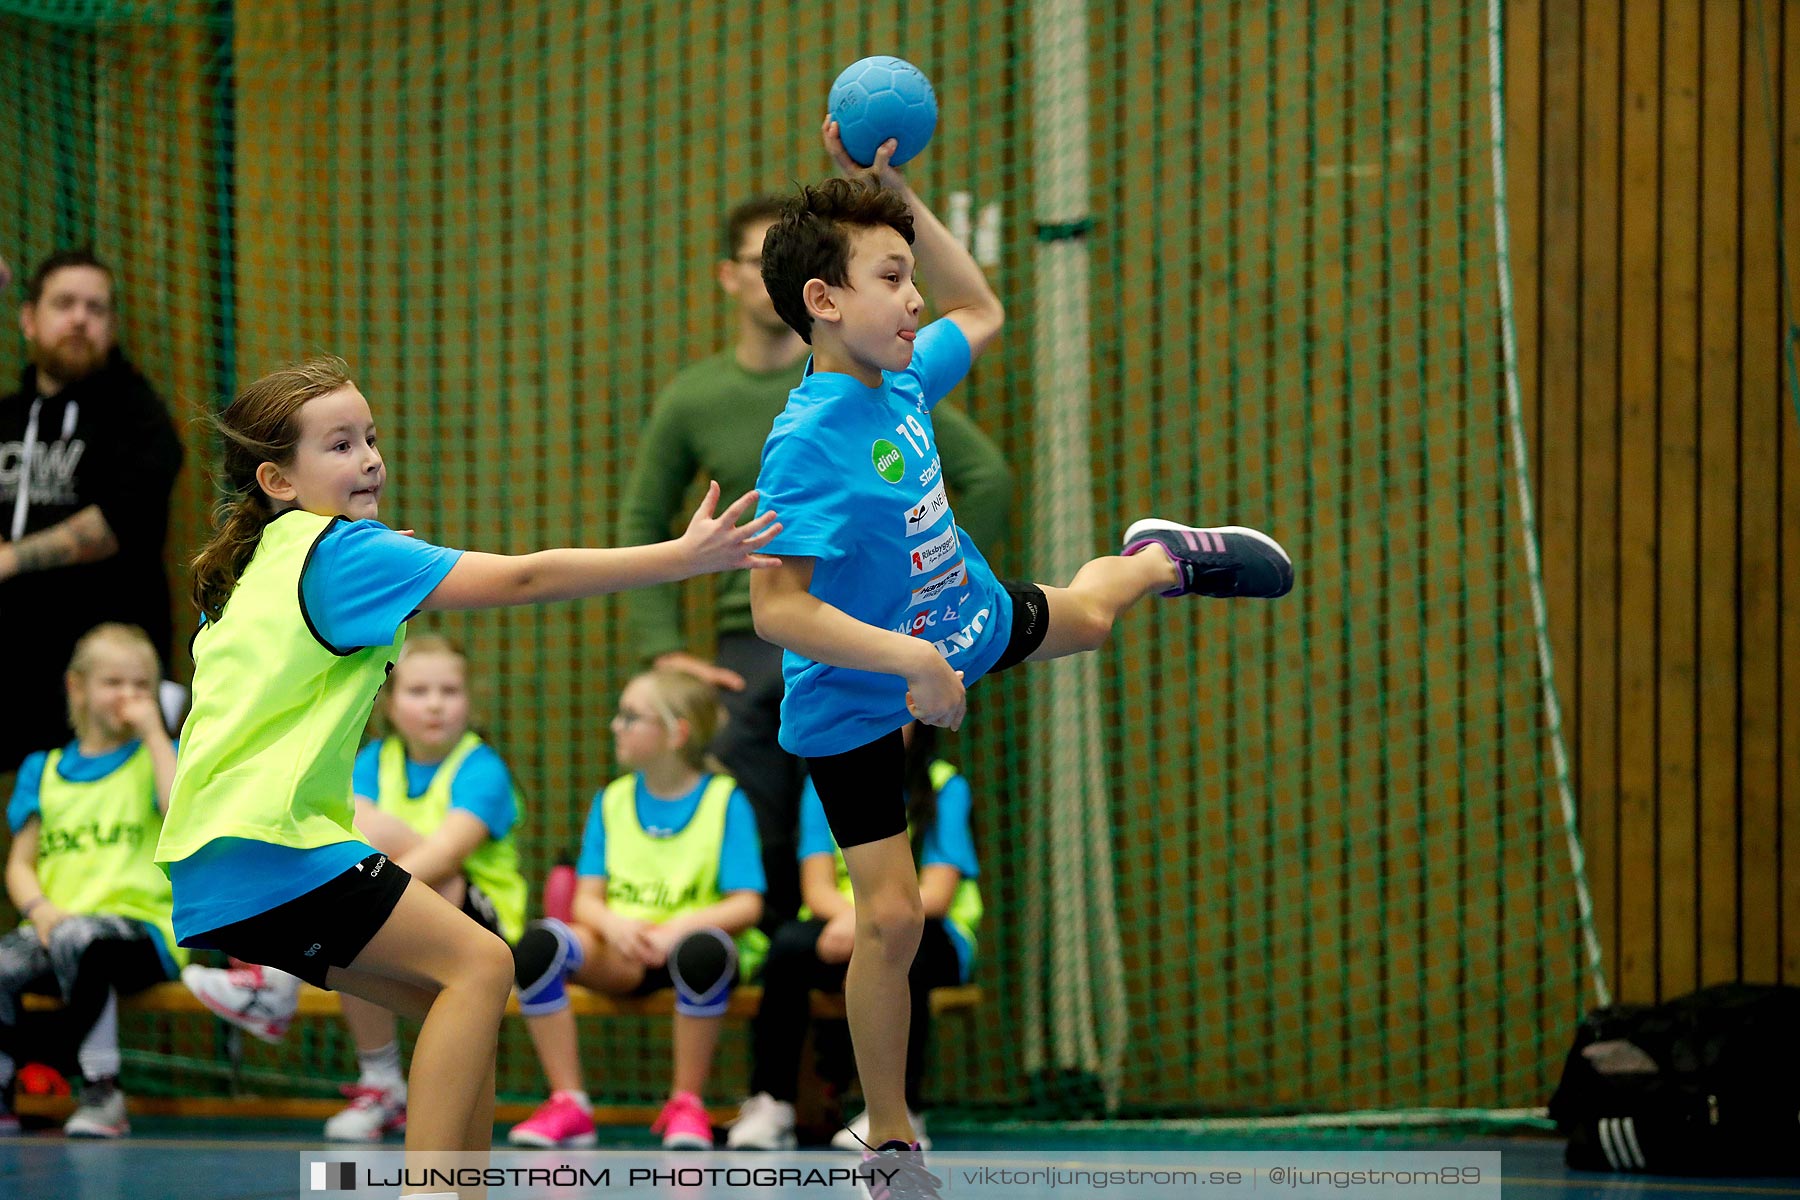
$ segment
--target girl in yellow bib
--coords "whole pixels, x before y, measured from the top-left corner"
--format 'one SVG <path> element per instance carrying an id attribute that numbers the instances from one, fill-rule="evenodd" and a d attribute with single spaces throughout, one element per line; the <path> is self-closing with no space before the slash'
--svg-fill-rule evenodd
<path id="1" fill-rule="evenodd" d="M 392 734 L 370 741 L 356 757 L 352 778 L 357 810 L 356 828 L 380 851 L 478 922 L 513 945 L 523 932 L 528 888 L 520 871 L 513 833 L 520 818 L 520 801 L 509 770 L 499 754 L 471 729 L 467 659 L 456 645 L 440 634 L 409 635 L 383 693 L 383 712 Z M 328 1140 L 372 1141 L 405 1128 L 407 1096 L 393 1014 L 347 993 L 340 1000 L 357 1049 L 359 1080 L 343 1089 L 352 1103 L 324 1123 Z M 299 978 L 259 965 L 226 969 L 193 965 L 183 971 L 182 980 L 212 1011 L 266 1041 L 279 1042 L 297 1009 Z"/>
<path id="2" fill-rule="evenodd" d="M 117 1137 L 129 1132 L 118 1075 L 117 997 L 170 979 L 187 955 L 174 944 L 169 884 L 151 857 L 175 772 L 175 752 L 154 696 L 162 673 L 150 639 L 138 627 L 108 623 L 89 631 L 76 645 L 65 680 L 73 741 L 60 749 L 32 754 L 22 764 L 7 812 L 13 840 L 6 867 L 6 891 L 27 922 L 0 940 L 0 1131 L 19 1128 L 6 1100 L 14 1075 L 19 998 L 24 991 L 53 992 L 65 1001 L 61 1019 L 74 1044 L 83 1084 L 80 1106 L 63 1128 L 72 1136 Z"/>
<path id="3" fill-rule="evenodd" d="M 194 642 L 194 697 L 157 856 L 173 882 L 175 932 L 183 945 L 209 946 L 422 1020 L 409 1078 L 408 1168 L 451 1165 L 427 1152 L 484 1151 L 491 1145 L 497 1031 L 512 982 L 512 955 L 504 942 L 358 836 L 353 824 L 352 766 L 360 735 L 415 612 L 537 603 L 604 593 L 713 571 L 770 565 L 757 551 L 775 527 L 761 521 L 737 525 L 753 494 L 715 516 L 717 486 L 711 488 L 681 539 L 625 549 L 558 549 L 520 556 L 467 553 L 404 537 L 375 520 L 387 477 L 370 408 L 339 359 L 317 358 L 272 373 L 246 387 L 215 421 L 225 444 L 223 502 L 215 535 L 193 562 L 194 596 L 204 620 Z"/>
<path id="4" fill-rule="evenodd" d="M 701 1099 L 733 983 L 756 973 L 768 945 L 757 925 L 766 884 L 754 814 L 743 791 L 705 752 L 718 728 L 722 711 L 714 688 L 683 672 L 663 668 L 638 676 L 625 687 L 612 727 L 618 761 L 634 772 L 612 782 L 595 797 L 583 836 L 571 922 L 536 921 L 515 949 L 520 1004 L 552 1090 L 551 1097 L 509 1135 L 513 1144 L 566 1147 L 592 1145 L 596 1138 L 590 1103 L 582 1087 L 573 1015 L 568 1010 L 565 979 L 614 995 L 676 989 L 671 1095 L 653 1127 L 667 1148 L 711 1149 L 713 1133 Z"/>

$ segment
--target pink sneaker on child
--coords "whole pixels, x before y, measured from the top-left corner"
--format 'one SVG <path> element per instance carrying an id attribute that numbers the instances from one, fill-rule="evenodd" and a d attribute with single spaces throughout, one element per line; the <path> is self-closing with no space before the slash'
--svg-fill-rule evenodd
<path id="1" fill-rule="evenodd" d="M 712 1124 L 700 1098 L 691 1092 L 680 1092 L 669 1099 L 651 1128 L 652 1133 L 662 1133 L 664 1149 L 711 1149 L 714 1145 Z"/>
<path id="2" fill-rule="evenodd" d="M 591 1111 L 567 1093 L 555 1092 L 528 1119 L 513 1127 L 507 1136 L 511 1144 L 548 1148 L 592 1147 L 597 1141 L 596 1127 Z"/>

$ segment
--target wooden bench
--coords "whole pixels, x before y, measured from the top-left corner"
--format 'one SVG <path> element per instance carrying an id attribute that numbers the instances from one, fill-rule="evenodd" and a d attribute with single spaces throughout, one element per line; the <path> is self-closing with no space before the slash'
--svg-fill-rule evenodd
<path id="1" fill-rule="evenodd" d="M 579 1016 L 652 1016 L 672 1012 L 674 992 L 668 989 L 640 997 L 613 997 L 574 985 L 567 986 L 572 1010 Z M 121 1010 L 161 1014 L 212 1014 L 183 984 L 172 982 L 153 986 L 121 1001 Z M 932 1016 L 972 1009 L 979 1005 L 983 994 L 977 984 L 934 989 L 931 993 Z M 337 994 L 302 984 L 296 1017 L 336 1016 L 340 1010 Z M 763 990 L 755 985 L 733 989 L 726 1015 L 746 1019 L 754 1016 L 760 1005 Z M 811 1010 L 814 1019 L 843 1019 L 845 1015 L 842 993 L 812 992 Z M 57 998 L 28 993 L 22 998 L 26 1011 L 53 1011 L 61 1007 Z M 519 1012 L 516 994 L 509 998 L 507 1012 L 515 1016 Z"/>
<path id="2" fill-rule="evenodd" d="M 130 1112 L 140 1115 L 195 1117 L 219 1116 L 323 1120 L 342 1108 L 342 1099 L 236 1095 L 228 1097 L 130 1097 Z M 659 1016 L 673 1012 L 674 991 L 664 990 L 640 997 L 613 997 L 571 984 L 568 988 L 572 1011 L 579 1016 Z M 156 985 L 121 1001 L 120 1010 L 172 1015 L 202 1015 L 216 1018 L 183 984 L 172 982 Z M 982 990 L 977 984 L 934 989 L 930 994 L 933 1017 L 972 1012 L 982 1001 Z M 341 1010 L 335 993 L 302 984 L 296 1018 L 336 1017 Z M 70 1097 L 17 1096 L 17 1111 L 22 1115 L 61 1119 L 74 1109 Z M 647 1124 L 657 1115 L 654 1106 L 596 1106 L 594 1116 L 600 1124 Z M 762 988 L 749 986 L 734 989 L 725 1016 L 743 1020 L 754 1016 L 761 1002 Z M 843 994 L 814 991 L 809 998 L 814 1019 L 844 1019 Z M 496 1120 L 505 1124 L 523 1120 L 534 1110 L 530 1104 L 502 1103 L 496 1107 Z M 57 998 L 26 993 L 22 1007 L 29 1012 L 52 1012 L 62 1006 Z M 226 1025 L 228 1054 L 235 1075 L 242 1056 L 242 1030 Z M 815 1108 L 817 1082 L 802 1072 L 803 1105 Z M 710 1109 L 715 1124 L 735 1118 L 735 1107 Z M 509 998 L 507 1013 L 518 1014 L 517 994 Z"/>

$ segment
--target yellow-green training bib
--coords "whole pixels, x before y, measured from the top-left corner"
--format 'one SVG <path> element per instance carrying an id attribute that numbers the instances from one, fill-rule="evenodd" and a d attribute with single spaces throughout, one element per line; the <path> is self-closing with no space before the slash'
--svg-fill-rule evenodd
<path id="1" fill-rule="evenodd" d="M 417 797 L 409 796 L 404 743 L 398 736 L 384 739 L 378 753 L 378 807 L 396 817 L 421 836 L 428 837 L 438 829 L 450 810 L 454 780 L 468 756 L 485 743 L 477 734 L 467 731 L 436 769 L 426 790 Z M 463 860 L 463 875 L 491 899 L 505 940 L 516 944 L 524 930 L 528 888 L 518 865 L 518 855 L 511 831 L 502 839 L 490 837 Z M 515 810 L 522 812 L 522 802 L 514 789 Z"/>
<path id="2" fill-rule="evenodd" d="M 194 640 L 194 704 L 182 733 L 177 773 L 155 860 L 162 864 L 185 859 L 215 839 L 234 836 L 302 850 L 361 839 L 353 827 L 352 772 L 355 753 L 376 696 L 405 638 L 402 625 L 393 644 L 341 653 L 322 643 L 304 609 L 300 589 L 302 571 L 315 545 L 339 519 L 291 509 L 272 519 L 217 621 L 204 624 Z"/>
<path id="3" fill-rule="evenodd" d="M 48 753 L 39 790 L 39 828 L 36 871 L 44 895 L 59 908 L 72 913 L 116 915 L 145 922 L 159 931 L 178 968 L 189 960 L 189 952 L 177 946 L 172 925 L 172 897 L 169 879 L 157 866 L 152 854 L 164 822 L 157 801 L 153 759 L 142 743 L 122 764 L 103 778 L 88 782 L 73 782 L 59 776 L 60 749 Z"/>
<path id="4" fill-rule="evenodd" d="M 607 786 L 600 799 L 605 833 L 606 900 L 609 907 L 625 916 L 654 923 L 713 904 L 723 897 L 718 887 L 718 869 L 729 800 L 737 785 L 734 779 L 720 773 L 707 782 L 697 809 L 685 828 L 670 837 L 651 837 L 637 817 L 636 776 L 621 777 Z M 755 927 L 737 935 L 740 980 L 749 980 L 767 957 L 768 936 Z"/>

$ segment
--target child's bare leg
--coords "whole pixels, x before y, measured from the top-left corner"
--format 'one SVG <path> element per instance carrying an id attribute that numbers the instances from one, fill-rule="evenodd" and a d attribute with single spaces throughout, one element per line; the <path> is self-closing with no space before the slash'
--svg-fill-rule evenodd
<path id="1" fill-rule="evenodd" d="M 387 1047 L 397 1039 L 397 1027 L 394 1015 L 390 1010 L 346 992 L 340 994 L 341 1010 L 358 1051 L 365 1054 Z"/>
<path id="2" fill-rule="evenodd" d="M 689 1092 L 702 1097 L 720 1034 L 720 1018 L 676 1013 L 673 1019 L 673 1093 Z"/>
<path id="3" fill-rule="evenodd" d="M 571 1009 L 565 1008 L 551 1013 L 527 1018 L 526 1027 L 544 1072 L 549 1089 L 553 1092 L 580 1092 L 584 1088 L 579 1066 L 579 1051 L 577 1025 Z"/>
<path id="4" fill-rule="evenodd" d="M 479 1148 L 468 1144 L 469 1134 L 484 1103 L 491 1108 L 493 1068 L 499 1027 L 513 982 L 512 955 L 504 942 L 466 917 L 425 885 L 412 881 L 391 916 L 349 968 L 332 968 L 327 979 L 331 986 L 396 1011 L 424 1017 L 410 1071 L 407 1146 L 410 1159 L 434 1152 L 489 1148 L 485 1138 Z M 421 997 L 426 1003 L 425 1012 L 416 1012 Z"/>
<path id="5" fill-rule="evenodd" d="M 580 1068 L 578 1034 L 574 1014 L 569 1007 L 557 1011 L 526 1018 L 527 1029 L 552 1092 L 580 1092 L 585 1089 Z M 633 990 L 643 978 L 643 965 L 628 961 L 586 927 L 570 923 L 566 926 L 582 949 L 583 965 L 570 974 L 570 979 L 592 989 L 612 994 L 623 994 Z"/>
<path id="6" fill-rule="evenodd" d="M 923 929 L 923 907 L 909 838 L 902 834 L 843 849 L 853 887 L 856 921 L 853 950 L 845 981 L 846 1011 L 869 1117 L 869 1144 L 874 1147 L 891 1140 L 910 1142 L 915 1139 L 905 1104 L 905 1067 L 910 1011 L 909 973 Z"/>
<path id="7" fill-rule="evenodd" d="M 496 1062 L 489 1061 L 484 1084 L 478 1087 L 475 1106 L 471 1114 L 465 1145 L 469 1150 L 485 1150 L 492 1147 L 495 1106 L 495 1082 Z M 460 1195 L 465 1200 L 473 1200 L 476 1194 L 464 1188 Z M 485 1196 L 485 1189 L 479 1194 Z"/>
<path id="8" fill-rule="evenodd" d="M 1146 597 L 1176 586 L 1181 581 L 1176 566 L 1162 553 L 1141 553 L 1128 556 L 1109 556 L 1092 560 L 1079 569 L 1067 588 L 1041 587 L 1050 608 L 1045 639 L 1025 661 L 1044 661 L 1099 648 L 1106 641 L 1119 614 Z"/>

